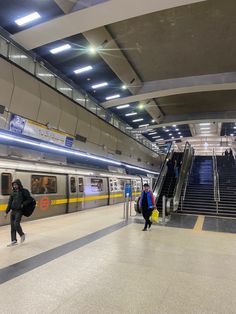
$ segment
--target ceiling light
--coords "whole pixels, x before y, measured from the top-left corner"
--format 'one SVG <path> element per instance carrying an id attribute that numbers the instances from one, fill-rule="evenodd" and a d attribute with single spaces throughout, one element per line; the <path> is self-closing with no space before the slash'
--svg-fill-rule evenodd
<path id="1" fill-rule="evenodd" d="M 175 129 L 175 131 L 179 131 L 179 129 Z"/>
<path id="2" fill-rule="evenodd" d="M 155 139 L 156 138 L 160 138 L 160 136 L 154 136 L 151 138 Z"/>
<path id="3" fill-rule="evenodd" d="M 169 132 L 171 130 L 167 129 L 166 128 L 165 132 Z"/>
<path id="4" fill-rule="evenodd" d="M 174 137 L 171 137 L 171 139 L 174 139 Z"/>
<path id="5" fill-rule="evenodd" d="M 234 134 L 230 134 L 230 136 L 234 136 Z"/>
<path id="6" fill-rule="evenodd" d="M 181 134 L 181 132 L 178 132 L 178 134 Z"/>
<path id="7" fill-rule="evenodd" d="M 95 89 L 103 87 L 108 85 L 108 83 L 107 82 L 103 82 L 103 83 L 96 84 L 91 87 L 94 89 Z"/>
<path id="8" fill-rule="evenodd" d="M 155 123 L 155 120 L 153 118 L 152 123 Z"/>
<path id="9" fill-rule="evenodd" d="M 203 130 L 209 130 L 211 128 L 209 127 L 204 127 L 199 129 Z"/>
<path id="10" fill-rule="evenodd" d="M 115 99 L 121 97 L 119 96 L 121 95 L 117 94 L 115 95 L 114 95 L 106 97 L 106 100 L 110 100 Z"/>
<path id="11" fill-rule="evenodd" d="M 183 136 L 180 136 L 180 138 L 183 138 Z"/>
<path id="12" fill-rule="evenodd" d="M 88 50 L 90 54 L 94 54 L 99 50 L 93 46 L 90 46 L 88 49 Z"/>
<path id="13" fill-rule="evenodd" d="M 167 127 L 163 126 L 163 130 L 164 129 Z"/>
<path id="14" fill-rule="evenodd" d="M 169 136 L 172 136 L 172 133 L 170 133 Z"/>
<path id="15" fill-rule="evenodd" d="M 162 138 L 160 138 L 156 141 L 163 141 L 165 139 Z"/>
<path id="16" fill-rule="evenodd" d="M 198 125 L 203 126 L 207 126 L 211 124 L 209 123 L 201 123 Z"/>
<path id="17" fill-rule="evenodd" d="M 139 128 L 146 127 L 150 125 L 148 124 L 142 124 L 144 125 L 139 125 Z"/>
<path id="18" fill-rule="evenodd" d="M 139 109 L 143 109 L 144 108 L 144 104 L 139 104 Z"/>
<path id="19" fill-rule="evenodd" d="M 79 68 L 75 70 L 74 71 L 75 74 L 78 74 L 89 71 L 93 69 L 93 67 L 89 65 L 89 66 L 84 67 L 80 68 Z"/>
<path id="20" fill-rule="evenodd" d="M 156 132 L 152 132 L 152 133 L 147 134 L 149 135 L 153 135 L 158 133 Z"/>
<path id="21" fill-rule="evenodd" d="M 127 89 L 127 86 L 126 85 L 122 85 L 122 89 L 125 90 Z"/>
<path id="22" fill-rule="evenodd" d="M 145 120 L 142 118 L 140 119 L 132 120 L 132 122 L 139 122 Z"/>
<path id="23" fill-rule="evenodd" d="M 50 53 L 55 54 L 59 53 L 63 51 L 65 51 L 69 49 L 71 49 L 71 45 L 67 44 L 60 46 L 56 48 L 50 50 Z"/>
<path id="24" fill-rule="evenodd" d="M 176 127 L 176 125 L 171 125 L 174 127 Z"/>
<path id="25" fill-rule="evenodd" d="M 132 112 L 124 115 L 127 116 L 133 116 L 138 114 L 136 112 Z"/>
<path id="26" fill-rule="evenodd" d="M 122 109 L 126 108 L 130 106 L 129 104 L 124 104 L 126 105 L 121 105 L 116 107 L 116 109 Z"/>
<path id="27" fill-rule="evenodd" d="M 132 127 L 128 126 L 127 125 L 126 129 L 130 130 L 134 129 Z"/>
<path id="28" fill-rule="evenodd" d="M 236 129 L 236 126 L 234 126 L 234 129 Z"/>
<path id="29" fill-rule="evenodd" d="M 20 26 L 27 24 L 37 19 L 41 18 L 41 17 L 38 12 L 33 12 L 35 13 L 32 13 L 24 17 L 20 18 L 16 20 L 15 21 L 16 24 Z"/>

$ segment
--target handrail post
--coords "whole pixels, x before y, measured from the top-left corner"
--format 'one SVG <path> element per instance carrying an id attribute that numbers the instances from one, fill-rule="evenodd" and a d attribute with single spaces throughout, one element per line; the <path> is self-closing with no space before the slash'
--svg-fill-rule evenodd
<path id="1" fill-rule="evenodd" d="M 163 195 L 162 200 L 162 223 L 165 223 L 165 217 L 166 203 L 166 197 L 167 196 Z"/>

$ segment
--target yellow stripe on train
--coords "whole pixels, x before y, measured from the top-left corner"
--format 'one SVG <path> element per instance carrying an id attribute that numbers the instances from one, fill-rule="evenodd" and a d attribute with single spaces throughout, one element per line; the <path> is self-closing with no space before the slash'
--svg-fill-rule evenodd
<path id="1" fill-rule="evenodd" d="M 75 198 L 69 198 L 51 200 L 51 205 L 60 205 L 69 203 L 73 203 L 87 201 L 99 200 L 104 199 L 106 199 L 110 196 L 106 195 L 99 195 L 101 196 L 95 195 L 97 196 L 91 196 Z M 120 194 L 112 194 L 111 193 L 110 198 L 115 198 L 124 197 L 124 194 L 122 193 L 118 193 Z M 0 204 L 0 211 L 5 211 L 7 207 L 7 204 Z M 139 192 L 133 192 L 133 195 L 138 195 L 141 193 Z"/>

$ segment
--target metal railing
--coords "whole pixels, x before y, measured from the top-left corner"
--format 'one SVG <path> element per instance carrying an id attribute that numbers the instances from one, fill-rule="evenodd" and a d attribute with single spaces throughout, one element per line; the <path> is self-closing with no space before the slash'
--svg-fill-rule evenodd
<path id="1" fill-rule="evenodd" d="M 172 148 L 172 144 L 171 144 L 168 151 L 165 159 L 162 165 L 158 179 L 155 184 L 153 188 L 153 192 L 155 199 L 156 200 L 157 200 L 161 192 L 162 187 L 165 180 L 168 168 L 167 165 L 168 160 L 172 158 L 173 151 Z"/>
<path id="2" fill-rule="evenodd" d="M 213 157 L 212 155 L 213 163 L 213 169 L 214 187 L 214 200 L 216 204 L 216 212 L 218 215 L 218 211 L 220 199 L 220 194 L 219 179 L 219 175 L 218 171 L 217 160 L 214 149 L 213 150 Z"/>
<path id="3" fill-rule="evenodd" d="M 188 180 L 189 172 L 191 168 L 194 151 L 191 145 L 187 142 L 186 143 L 184 153 L 183 160 L 180 173 L 179 176 L 178 181 L 175 188 L 173 196 L 173 211 L 175 211 L 178 209 L 181 198 L 181 195 L 184 184 L 187 189 L 187 184 Z M 185 192 L 186 194 L 186 190 L 185 188 Z"/>
<path id="4" fill-rule="evenodd" d="M 134 134 L 131 130 L 132 128 L 127 124 L 118 118 L 119 117 L 110 111 L 106 110 L 90 97 L 76 85 L 76 84 L 50 65 L 44 60 L 41 59 L 35 54 L 28 52 L 21 47 L 14 43 L 4 37 L 6 35 L 0 35 L 0 55 L 9 60 L 25 71 L 29 73 L 66 96 L 81 106 L 85 108 L 99 117 L 120 130 L 157 154 L 160 154 L 154 144 L 141 134 Z"/>

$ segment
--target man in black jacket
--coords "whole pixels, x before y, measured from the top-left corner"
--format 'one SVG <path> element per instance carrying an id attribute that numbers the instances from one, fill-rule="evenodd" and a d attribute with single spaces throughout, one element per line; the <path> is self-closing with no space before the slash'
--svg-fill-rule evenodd
<path id="1" fill-rule="evenodd" d="M 19 235 L 20 235 L 22 244 L 25 240 L 25 235 L 22 229 L 20 224 L 23 213 L 22 211 L 24 207 L 28 205 L 31 201 L 31 197 L 29 192 L 28 190 L 23 188 L 22 182 L 18 179 L 12 183 L 13 191 L 9 199 L 8 205 L 6 210 L 5 217 L 7 217 L 7 215 L 11 210 L 11 215 L 10 219 L 11 221 L 11 243 L 7 246 L 12 246 L 17 245 L 16 231 Z"/>

